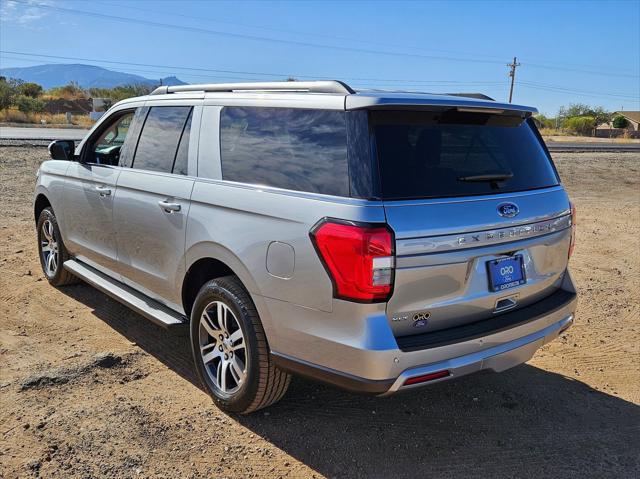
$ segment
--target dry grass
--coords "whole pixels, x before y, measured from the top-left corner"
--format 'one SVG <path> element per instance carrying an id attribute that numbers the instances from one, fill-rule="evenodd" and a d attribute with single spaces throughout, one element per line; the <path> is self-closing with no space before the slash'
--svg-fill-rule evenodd
<path id="1" fill-rule="evenodd" d="M 0 110 L 0 123 L 12 123 L 33 124 L 52 125 L 67 125 L 68 123 L 65 114 L 35 113 L 24 113 L 14 109 L 7 109 L 3 110 Z M 95 122 L 87 115 L 72 115 L 71 124 L 78 126 L 91 127 Z"/>
<path id="2" fill-rule="evenodd" d="M 542 128 L 541 127 L 540 132 L 542 136 L 576 136 L 566 131 L 560 129 L 550 128 Z"/>

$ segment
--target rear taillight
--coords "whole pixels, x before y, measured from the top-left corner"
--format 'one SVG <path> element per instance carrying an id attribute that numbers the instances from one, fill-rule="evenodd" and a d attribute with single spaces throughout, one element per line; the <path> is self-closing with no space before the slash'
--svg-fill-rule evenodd
<path id="1" fill-rule="evenodd" d="M 393 248 L 394 242 L 393 233 L 385 226 L 326 219 L 316 225 L 310 232 L 311 239 L 332 281 L 334 288 L 334 297 L 351 301 L 366 302 L 378 302 L 385 301 L 390 297 L 393 285 L 395 261 Z"/>
<path id="2" fill-rule="evenodd" d="M 569 259 L 573 253 L 575 245 L 576 237 L 576 208 L 574 203 L 570 201 L 571 221 L 571 234 L 569 252 Z"/>

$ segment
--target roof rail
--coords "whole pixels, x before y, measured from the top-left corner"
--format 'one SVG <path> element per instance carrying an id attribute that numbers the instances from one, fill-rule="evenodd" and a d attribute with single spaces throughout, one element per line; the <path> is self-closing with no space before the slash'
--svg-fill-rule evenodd
<path id="1" fill-rule="evenodd" d="M 160 86 L 153 91 L 150 95 L 161 95 L 182 92 L 194 92 L 198 91 L 211 92 L 255 91 L 294 91 L 316 93 L 325 93 L 352 94 L 356 92 L 346 84 L 340 81 L 286 81 L 283 82 L 232 83 L 206 84 L 181 85 L 171 86 Z"/>

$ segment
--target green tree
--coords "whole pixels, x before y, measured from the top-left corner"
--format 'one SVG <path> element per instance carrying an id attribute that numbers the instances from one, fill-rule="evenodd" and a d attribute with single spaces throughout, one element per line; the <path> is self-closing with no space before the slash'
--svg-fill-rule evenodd
<path id="1" fill-rule="evenodd" d="M 559 113 L 559 117 L 566 119 L 563 123 L 563 128 L 568 128 L 566 125 L 566 121 L 571 118 L 580 117 L 591 117 L 595 121 L 596 126 L 610 121 L 611 117 L 611 113 L 606 111 L 604 108 L 599 106 L 595 107 L 585 104 L 579 103 L 571 104 L 567 107 L 561 106 Z"/>
<path id="2" fill-rule="evenodd" d="M 33 98 L 38 98 L 42 94 L 43 90 L 42 86 L 36 83 L 31 82 L 23 83 L 18 85 L 17 89 L 19 94 L 27 96 Z"/>
<path id="3" fill-rule="evenodd" d="M 590 116 L 576 116 L 565 119 L 563 126 L 565 129 L 577 134 L 585 136 L 591 135 L 593 130 L 597 125 L 595 117 Z"/>
<path id="4" fill-rule="evenodd" d="M 628 126 L 628 122 L 626 118 L 622 116 L 619 115 L 614 118 L 612 123 L 614 128 L 625 128 Z"/>
<path id="5" fill-rule="evenodd" d="M 15 89 L 3 76 L 0 80 L 0 109 L 4 109 L 9 108 L 12 104 L 13 98 L 16 93 Z"/>

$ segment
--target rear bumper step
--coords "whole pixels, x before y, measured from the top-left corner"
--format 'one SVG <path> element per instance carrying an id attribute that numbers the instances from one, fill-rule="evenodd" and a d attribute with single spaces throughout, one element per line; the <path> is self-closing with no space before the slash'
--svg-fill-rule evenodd
<path id="1" fill-rule="evenodd" d="M 563 290 L 559 290 L 546 298 L 526 307 L 510 312 L 472 323 L 427 333 L 400 337 L 396 338 L 399 348 L 404 352 L 408 352 L 444 346 L 462 341 L 472 340 L 519 326 L 528 322 L 535 321 L 560 309 L 577 297 L 575 293 Z"/>
<path id="2" fill-rule="evenodd" d="M 76 260 L 69 260 L 64 263 L 64 268 L 94 287 L 160 326 L 175 332 L 183 332 L 188 324 L 187 318 L 156 301 L 115 280 L 93 268 Z"/>

